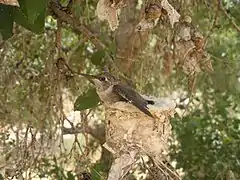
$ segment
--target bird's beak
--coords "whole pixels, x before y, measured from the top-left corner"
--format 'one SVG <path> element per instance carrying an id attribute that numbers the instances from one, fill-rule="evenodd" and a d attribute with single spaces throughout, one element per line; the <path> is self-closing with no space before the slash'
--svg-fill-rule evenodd
<path id="1" fill-rule="evenodd" d="M 94 84 L 94 81 L 98 79 L 98 77 L 94 75 L 84 74 L 85 73 L 80 73 L 78 74 L 84 77 L 92 83 Z"/>

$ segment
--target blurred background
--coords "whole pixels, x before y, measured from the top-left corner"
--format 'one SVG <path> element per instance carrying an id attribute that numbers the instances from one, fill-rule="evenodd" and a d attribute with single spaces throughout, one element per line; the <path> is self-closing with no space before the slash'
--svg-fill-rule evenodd
<path id="1" fill-rule="evenodd" d="M 170 97 L 175 100 L 177 104 L 175 117 L 171 119 L 173 130 L 173 140 L 171 141 L 170 156 L 175 168 L 181 170 L 182 178 L 188 180 L 200 179 L 217 180 L 235 180 L 240 179 L 240 43 L 240 0 L 198 0 L 194 1 L 186 0 L 172 0 L 166 1 L 175 9 L 176 13 L 170 12 L 156 0 L 137 0 L 119 1 L 103 0 L 98 1 L 107 4 L 105 8 L 106 17 L 115 22 L 100 21 L 95 7 L 100 6 L 96 0 L 44 0 L 40 1 L 24 0 L 0 1 L 0 137 L 0 179 L 6 179 L 12 177 L 16 179 L 91 179 L 95 180 L 106 179 L 112 160 L 111 154 L 101 146 L 105 142 L 104 113 L 104 108 L 99 105 L 99 100 L 92 85 L 85 79 L 77 75 L 78 72 L 95 74 L 102 71 L 104 66 L 108 66 L 112 73 L 121 78 L 127 83 L 135 87 L 140 93 L 157 97 Z M 140 158 L 139 162 L 125 178 L 146 180 L 156 179 L 150 169 L 152 162 L 148 161 L 144 166 Z M 121 10 L 119 17 L 119 23 L 116 17 L 116 9 Z M 118 24 L 113 32 L 110 28 L 114 23 Z M 176 16 L 178 12 L 180 17 Z"/>

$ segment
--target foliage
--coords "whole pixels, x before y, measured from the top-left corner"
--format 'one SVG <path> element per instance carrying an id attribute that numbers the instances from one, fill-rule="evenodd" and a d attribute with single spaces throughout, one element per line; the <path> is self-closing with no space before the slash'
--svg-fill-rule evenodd
<path id="1" fill-rule="evenodd" d="M 92 108 L 97 105 L 100 101 L 100 100 L 96 92 L 96 89 L 89 89 L 88 91 L 77 98 L 74 105 L 74 109 L 75 111 L 79 111 L 87 109 Z"/>
<path id="2" fill-rule="evenodd" d="M 176 158 L 179 167 L 182 167 L 187 173 L 186 179 L 207 179 L 224 178 L 227 174 L 228 171 L 233 171 L 237 180 L 239 177 L 239 159 L 238 155 L 240 150 L 238 146 L 240 138 L 239 135 L 239 107 L 233 103 L 231 95 L 219 93 L 215 93 L 201 100 L 204 102 L 203 109 L 196 109 L 179 121 L 179 119 L 175 119 L 173 123 L 177 138 L 180 143 L 173 146 L 172 158 Z M 215 95 L 221 96 L 221 98 L 215 99 Z"/>
<path id="3" fill-rule="evenodd" d="M 152 9 L 145 4 L 156 1 L 145 1 L 141 6 L 141 2 L 129 1 L 126 7 L 121 7 L 120 23 L 113 33 L 109 27 L 109 22 L 100 22 L 95 13 L 97 2 L 93 1 L 18 0 L 19 6 L 0 3 L 0 92 L 0 120 L 1 127 L 0 140 L 1 152 L 4 156 L 4 160 L 0 159 L 1 164 L 10 172 L 12 168 L 15 173 L 8 176 L 16 176 L 26 171 L 30 171 L 29 175 L 36 173 L 39 177 L 47 176 L 53 179 L 73 179 L 79 175 L 91 174 L 93 179 L 105 179 L 110 166 L 110 153 L 104 151 L 101 146 L 104 142 L 104 125 L 101 107 L 97 107 L 99 99 L 94 89 L 89 88 L 89 83 L 83 78 L 75 75 L 79 72 L 94 74 L 102 70 L 104 65 L 108 65 L 115 74 L 130 83 L 135 85 L 140 92 L 157 96 L 168 96 L 177 91 L 177 97 L 186 101 L 177 103 L 178 113 L 172 121 L 174 133 L 170 154 L 172 159 L 177 162 L 177 168 L 182 168 L 185 174 L 183 179 L 229 179 L 229 173 L 236 179 L 240 179 L 240 161 L 239 157 L 240 151 L 240 87 L 239 76 L 240 18 L 239 14 L 240 4 L 238 0 L 212 1 L 168 1 L 182 17 L 186 15 L 191 17 L 191 31 L 201 32 L 204 42 L 204 46 L 198 46 L 196 39 L 191 41 L 196 44 L 193 49 L 176 38 L 182 26 L 187 24 L 181 20 L 172 27 L 169 18 L 170 14 L 158 9 L 156 14 L 145 14 Z M 158 18 L 157 24 L 151 24 L 151 28 L 146 31 L 136 32 L 135 25 L 149 25 L 147 17 Z M 70 115 L 66 111 L 69 107 L 73 111 L 81 110 L 79 123 L 69 119 Z M 62 147 L 65 134 L 70 134 L 74 137 L 68 141 L 69 147 Z M 91 162 L 100 150 L 100 155 L 95 162 Z M 211 60 L 201 57 L 210 55 Z M 69 127 L 64 126 L 67 122 Z M 80 139 L 78 134 L 83 135 Z"/>
<path id="4" fill-rule="evenodd" d="M 13 22 L 15 22 L 36 33 L 40 33 L 43 31 L 45 19 L 45 14 L 47 2 L 47 0 L 39 1 L 23 0 L 19 0 L 19 7 L 0 5 L 1 18 L 3 19 L 0 21 L 5 23 L 2 23 L 1 32 L 3 39 L 7 39 L 7 38 L 11 37 L 12 33 Z"/>

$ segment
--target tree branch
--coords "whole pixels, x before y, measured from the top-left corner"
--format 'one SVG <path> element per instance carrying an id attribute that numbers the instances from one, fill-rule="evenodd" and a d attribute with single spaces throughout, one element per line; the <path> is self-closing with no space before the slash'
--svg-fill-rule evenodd
<path id="1" fill-rule="evenodd" d="M 97 35 L 90 31 L 88 27 L 87 27 L 83 24 L 80 23 L 78 19 L 72 16 L 71 16 L 63 10 L 62 9 L 59 5 L 55 0 L 52 0 L 50 3 L 49 7 L 52 11 L 57 17 L 61 21 L 71 25 L 73 29 L 74 30 L 82 33 L 90 39 L 91 39 L 93 43 L 97 48 L 102 49 L 106 47 L 106 45 L 99 40 L 97 36 Z"/>
<path id="2" fill-rule="evenodd" d="M 231 16 L 229 15 L 221 2 L 221 0 L 219 0 L 220 8 L 221 10 L 224 14 L 230 21 L 231 23 L 235 28 L 238 32 L 240 32 L 240 28 L 235 22 Z"/>
<path id="3" fill-rule="evenodd" d="M 73 17 L 69 14 L 64 11 L 56 1 L 57 0 L 52 0 L 50 3 L 49 7 L 50 9 L 57 18 L 63 22 L 64 22 L 71 25 L 73 29 L 74 30 L 78 32 L 83 33 L 86 37 L 90 39 L 97 49 L 101 50 L 102 49 L 106 49 L 107 47 L 104 43 L 99 40 L 98 36 L 91 31 L 90 31 L 88 27 L 83 24 L 81 24 L 77 18 Z M 129 81 L 132 81 L 122 73 L 121 72 L 115 63 L 113 57 L 108 53 L 106 53 L 106 55 L 108 62 L 122 77 L 123 78 L 129 82 Z"/>

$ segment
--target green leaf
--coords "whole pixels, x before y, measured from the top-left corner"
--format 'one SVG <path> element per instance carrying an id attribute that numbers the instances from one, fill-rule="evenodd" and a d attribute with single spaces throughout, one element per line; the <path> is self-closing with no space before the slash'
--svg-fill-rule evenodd
<path id="1" fill-rule="evenodd" d="M 1 173 L 0 175 L 0 180 L 4 180 L 4 179 Z"/>
<path id="2" fill-rule="evenodd" d="M 92 167 L 91 168 L 91 173 L 92 179 L 96 180 L 100 180 L 104 178 L 101 177 L 103 177 L 107 174 L 104 173 L 108 172 L 109 166 L 110 165 L 103 163 L 99 162 L 97 163 Z"/>
<path id="3" fill-rule="evenodd" d="M 12 34 L 13 22 L 12 9 L 13 7 L 1 4 L 0 5 L 0 35 L 2 35 L 3 40 L 6 40 L 11 37 L 13 33 Z"/>
<path id="4" fill-rule="evenodd" d="M 96 91 L 95 87 L 94 89 L 89 89 L 89 90 L 78 97 L 74 104 L 74 109 L 75 111 L 79 111 L 91 108 L 97 105 L 100 101 L 100 100 L 96 92 Z"/>
<path id="5" fill-rule="evenodd" d="M 104 50 L 100 50 L 96 52 L 92 55 L 91 59 L 91 63 L 97 66 L 98 66 L 101 65 L 99 66 L 103 65 L 103 59 L 105 55 L 105 51 Z"/>
<path id="6" fill-rule="evenodd" d="M 85 59 L 85 58 L 83 54 L 85 53 L 83 53 L 85 49 L 85 45 L 84 43 L 80 45 L 76 48 L 76 49 L 72 54 L 70 57 L 70 62 L 74 64 L 74 66 L 78 66 L 76 67 L 80 68 L 82 67 L 82 63 Z"/>
<path id="7" fill-rule="evenodd" d="M 67 180 L 75 180 L 75 178 L 71 171 L 67 171 Z"/>
<path id="8" fill-rule="evenodd" d="M 41 33 L 43 30 L 45 21 L 45 17 L 46 7 L 48 0 L 19 0 L 20 7 L 15 7 L 13 14 L 14 16 L 14 21 L 19 24 L 26 28 L 35 33 Z"/>
<path id="9" fill-rule="evenodd" d="M 69 3 L 69 0 L 59 0 L 59 5 L 60 3 L 61 7 L 67 7 Z"/>
<path id="10" fill-rule="evenodd" d="M 116 42 L 114 39 L 110 45 L 109 44 L 108 52 L 114 56 L 116 55 L 116 51 L 117 47 Z"/>

